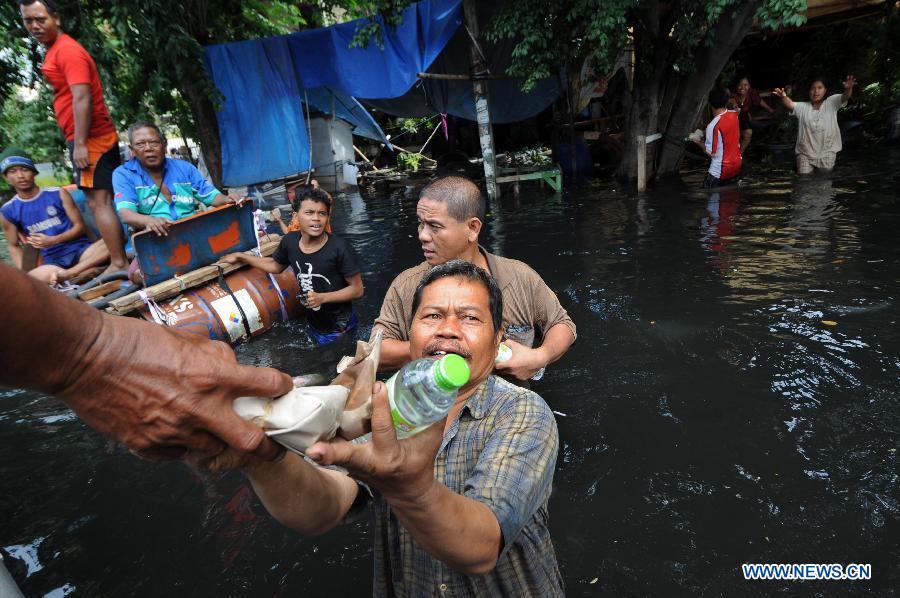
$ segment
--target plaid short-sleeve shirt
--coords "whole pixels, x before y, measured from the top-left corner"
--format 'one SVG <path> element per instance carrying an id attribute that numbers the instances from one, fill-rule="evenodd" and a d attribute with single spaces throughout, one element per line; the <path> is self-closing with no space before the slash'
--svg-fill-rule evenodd
<path id="1" fill-rule="evenodd" d="M 375 596 L 417 597 L 424 596 L 533 596 L 548 597 L 565 595 L 548 527 L 548 504 L 559 443 L 556 423 L 551 410 L 539 395 L 491 375 L 469 399 L 445 434 L 434 464 L 435 477 L 452 491 L 486 504 L 498 519 L 503 538 L 503 548 L 495 569 L 484 575 L 466 575 L 453 570 L 424 551 L 398 521 L 385 499 L 376 493 L 374 498 L 375 516 L 375 567 L 373 592 Z"/>

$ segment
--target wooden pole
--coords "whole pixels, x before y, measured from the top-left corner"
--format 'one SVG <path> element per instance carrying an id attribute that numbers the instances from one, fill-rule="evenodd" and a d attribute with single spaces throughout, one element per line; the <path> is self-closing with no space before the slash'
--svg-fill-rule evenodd
<path id="1" fill-rule="evenodd" d="M 147 296 L 157 302 L 177 295 L 183 291 L 217 279 L 219 274 L 216 264 L 202 267 L 177 278 L 170 279 L 144 289 Z M 110 302 L 107 312 L 118 315 L 124 315 L 143 306 L 144 302 L 139 293 L 135 292 Z M 272 255 L 279 246 L 281 236 L 272 233 L 267 241 L 261 243 L 260 254 L 265 257 Z M 222 264 L 223 272 L 227 274 L 244 266 L 243 264 Z"/>
<path id="2" fill-rule="evenodd" d="M 492 130 L 488 105 L 488 90 L 487 83 L 481 78 L 487 69 L 478 44 L 479 34 L 475 0 L 464 0 L 464 6 L 465 24 L 472 39 L 469 49 L 473 83 L 473 93 L 475 104 L 479 135 L 483 159 L 488 200 L 494 200 L 500 197 L 500 189 L 496 182 L 496 166 Z"/>
<path id="3" fill-rule="evenodd" d="M 644 135 L 640 135 L 637 141 L 637 149 L 636 153 L 637 165 L 637 189 L 638 193 L 643 193 L 646 189 L 646 138 Z"/>

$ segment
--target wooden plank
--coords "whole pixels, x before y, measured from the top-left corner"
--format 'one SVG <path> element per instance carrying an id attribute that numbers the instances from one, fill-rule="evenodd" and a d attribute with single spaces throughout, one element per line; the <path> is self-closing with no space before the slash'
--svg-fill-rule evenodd
<path id="1" fill-rule="evenodd" d="M 110 281 L 89 289 L 78 294 L 78 297 L 81 301 L 88 302 L 99 297 L 104 296 L 112 292 L 120 289 L 124 281 L 127 284 L 127 281 L 117 280 Z"/>
<path id="2" fill-rule="evenodd" d="M 544 172 L 544 179 L 551 187 L 557 193 L 561 192 L 562 186 L 562 173 L 559 169 L 555 171 L 550 171 Z"/>
<path id="3" fill-rule="evenodd" d="M 645 140 L 646 143 L 649 144 L 662 138 L 662 134 L 658 132 L 647 136 Z"/>
<path id="4" fill-rule="evenodd" d="M 546 179 L 548 177 L 554 177 L 559 174 L 559 170 L 555 169 L 553 170 L 539 171 L 514 175 L 499 177 L 495 180 L 499 183 L 516 182 L 520 181 Z"/>
<path id="5" fill-rule="evenodd" d="M 195 270 L 177 278 L 168 280 L 144 289 L 148 297 L 158 301 L 172 297 L 186 289 L 196 287 L 218 278 L 219 270 L 215 264 Z M 144 305 L 138 291 L 112 301 L 106 311 L 118 315 L 124 315 Z M 271 239 L 261 243 L 261 254 L 266 257 L 273 254 L 279 245 L 281 237 L 275 234 L 267 236 Z M 222 264 L 224 273 L 228 273 L 243 267 L 243 264 L 228 265 Z"/>

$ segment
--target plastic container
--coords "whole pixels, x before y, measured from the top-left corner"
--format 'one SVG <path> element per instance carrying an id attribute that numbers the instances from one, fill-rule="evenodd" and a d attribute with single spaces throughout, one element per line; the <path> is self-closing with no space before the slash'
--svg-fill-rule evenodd
<path id="1" fill-rule="evenodd" d="M 190 333 L 235 344 L 247 336 L 243 318 L 235 303 L 236 297 L 247 317 L 251 335 L 258 336 L 271 328 L 276 322 L 299 317 L 304 312 L 297 298 L 299 291 L 296 278 L 290 268 L 277 275 L 273 275 L 277 286 L 266 272 L 248 266 L 225 276 L 226 282 L 234 293 L 234 298 L 216 282 L 200 287 L 187 290 L 174 298 L 158 302 L 168 326 Z M 145 307 L 138 310 L 145 319 L 152 320 L 149 310 Z"/>
<path id="2" fill-rule="evenodd" d="M 501 342 L 499 345 L 497 354 L 495 358 L 495 364 L 503 363 L 511 359 L 513 355 L 512 351 L 509 346 Z"/>
<path id="3" fill-rule="evenodd" d="M 408 437 L 422 431 L 430 425 L 446 416 L 456 401 L 458 390 L 469 381 L 470 373 L 467 363 L 460 355 L 448 354 L 437 360 L 421 359 L 409 363 L 391 377 L 386 383 L 392 417 L 398 438 Z"/>

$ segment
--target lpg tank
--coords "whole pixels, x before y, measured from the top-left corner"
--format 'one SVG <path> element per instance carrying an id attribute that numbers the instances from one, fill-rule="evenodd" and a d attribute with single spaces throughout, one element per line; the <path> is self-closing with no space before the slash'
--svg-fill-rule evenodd
<path id="1" fill-rule="evenodd" d="M 248 326 L 252 337 L 263 334 L 277 322 L 298 318 L 304 311 L 298 299 L 299 290 L 296 278 L 290 268 L 275 276 L 253 267 L 244 267 L 225 276 L 225 281 L 233 295 L 215 281 L 187 291 L 173 298 L 159 303 L 168 326 L 186 332 L 234 344 L 246 338 Z M 144 319 L 153 320 L 148 308 L 144 307 L 139 310 Z M 244 313 L 236 306 L 236 299 Z"/>

